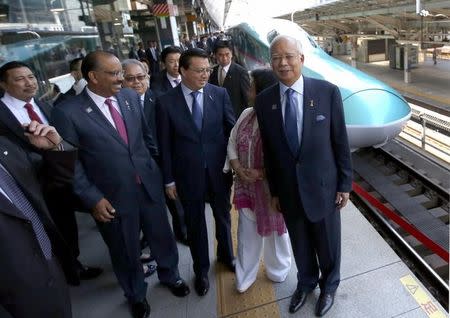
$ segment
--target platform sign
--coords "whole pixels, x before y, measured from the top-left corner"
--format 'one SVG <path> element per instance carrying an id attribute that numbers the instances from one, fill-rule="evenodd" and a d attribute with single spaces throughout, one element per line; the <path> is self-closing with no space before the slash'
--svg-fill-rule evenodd
<path id="1" fill-rule="evenodd" d="M 399 279 L 404 286 L 409 292 L 420 306 L 427 316 L 431 318 L 445 318 L 449 316 L 443 313 L 439 306 L 434 302 L 428 294 L 416 281 L 411 275 L 407 275 Z"/>

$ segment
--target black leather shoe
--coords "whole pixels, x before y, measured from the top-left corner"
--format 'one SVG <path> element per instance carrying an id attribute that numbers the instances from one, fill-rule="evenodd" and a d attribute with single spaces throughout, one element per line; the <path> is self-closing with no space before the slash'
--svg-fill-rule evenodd
<path id="1" fill-rule="evenodd" d="M 103 269 L 98 267 L 93 267 L 81 265 L 78 269 L 78 273 L 81 280 L 88 280 L 93 279 L 99 276 L 103 271 Z"/>
<path id="2" fill-rule="evenodd" d="M 150 313 L 150 307 L 146 299 L 143 300 L 143 301 L 131 304 L 131 310 L 133 318 L 144 318 L 149 317 Z"/>
<path id="3" fill-rule="evenodd" d="M 226 262 L 228 261 L 224 261 L 221 259 L 217 259 L 218 262 L 222 264 L 230 271 L 234 273 L 235 273 L 235 264 L 236 262 L 234 258 L 233 260 Z"/>
<path id="4" fill-rule="evenodd" d="M 187 296 L 190 292 L 190 290 L 186 283 L 181 279 L 179 279 L 176 283 L 169 285 L 168 286 L 172 293 L 174 295 L 178 297 L 183 297 Z"/>
<path id="5" fill-rule="evenodd" d="M 156 272 L 157 266 L 152 264 L 147 264 L 145 265 L 144 266 L 144 276 L 147 277 L 151 276 L 152 275 Z"/>
<path id="6" fill-rule="evenodd" d="M 319 298 L 316 304 L 315 311 L 316 316 L 321 317 L 325 315 L 330 309 L 333 305 L 334 301 L 334 293 L 325 293 L 325 292 L 320 294 Z"/>
<path id="7" fill-rule="evenodd" d="M 201 296 L 205 296 L 209 290 L 209 281 L 207 277 L 199 277 L 195 279 L 195 289 L 198 295 Z"/>
<path id="8" fill-rule="evenodd" d="M 294 313 L 296 312 L 305 304 L 308 294 L 307 292 L 296 289 L 296 290 L 292 296 L 290 301 L 289 310 L 290 313 Z"/>
<path id="9" fill-rule="evenodd" d="M 140 261 L 143 263 L 149 263 L 155 260 L 154 256 L 152 254 L 148 254 L 142 253 L 140 257 Z"/>

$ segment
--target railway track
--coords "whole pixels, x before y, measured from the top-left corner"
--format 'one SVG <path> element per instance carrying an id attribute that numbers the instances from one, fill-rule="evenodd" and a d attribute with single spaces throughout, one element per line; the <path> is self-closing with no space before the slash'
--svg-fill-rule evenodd
<path id="1" fill-rule="evenodd" d="M 436 298 L 448 311 L 449 281 L 449 266 L 448 262 L 449 242 L 449 195 L 448 190 L 418 171 L 407 166 L 403 162 L 382 149 L 361 149 L 353 154 L 355 182 L 352 200 L 380 233 L 385 237 L 387 241 Z"/>

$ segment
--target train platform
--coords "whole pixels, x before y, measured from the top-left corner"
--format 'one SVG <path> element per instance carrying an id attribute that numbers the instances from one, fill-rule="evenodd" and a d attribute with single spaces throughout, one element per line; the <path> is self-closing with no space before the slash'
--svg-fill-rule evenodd
<path id="1" fill-rule="evenodd" d="M 342 250 L 341 283 L 336 295 L 335 304 L 325 317 L 394 317 L 398 318 L 441 317 L 448 317 L 448 314 L 422 285 L 411 271 L 351 202 L 342 211 Z M 305 306 L 295 314 L 287 313 L 290 297 L 296 287 L 296 269 L 294 261 L 289 275 L 284 283 L 273 283 L 264 276 L 264 266 L 261 265 L 256 283 L 245 293 L 239 295 L 234 286 L 234 274 L 225 270 L 221 265 L 215 263 L 213 221 L 211 210 L 208 204 L 206 212 L 207 217 L 211 259 L 210 282 L 210 291 L 205 297 L 196 296 L 193 286 L 194 275 L 192 268 L 192 262 L 188 247 L 178 244 L 180 258 L 179 265 L 180 274 L 191 288 L 191 294 L 184 298 L 177 298 L 158 282 L 156 275 L 147 278 L 148 285 L 147 298 L 152 310 L 150 317 L 159 318 L 233 318 L 248 317 L 252 318 L 305 317 L 314 317 L 314 307 L 319 294 L 318 287 L 309 297 Z M 71 288 L 71 293 L 74 318 L 126 318 L 131 316 L 125 299 L 112 270 L 107 250 L 90 215 L 78 213 L 81 259 L 83 263 L 102 267 L 106 271 L 98 278 L 91 281 L 83 281 L 80 286 Z M 232 211 L 232 233 L 236 246 L 237 212 Z"/>
<path id="2" fill-rule="evenodd" d="M 431 56 L 426 56 L 424 61 L 419 63 L 411 69 L 411 83 L 404 83 L 404 70 L 393 69 L 389 67 L 389 61 L 374 62 L 368 63 L 357 62 L 357 68 L 362 71 L 386 83 L 395 89 L 404 96 L 426 104 L 432 105 L 450 112 L 450 60 L 442 59 L 438 59 L 436 65 L 434 65 Z M 349 55 L 335 55 L 334 57 L 348 64 L 351 64 L 351 59 Z"/>

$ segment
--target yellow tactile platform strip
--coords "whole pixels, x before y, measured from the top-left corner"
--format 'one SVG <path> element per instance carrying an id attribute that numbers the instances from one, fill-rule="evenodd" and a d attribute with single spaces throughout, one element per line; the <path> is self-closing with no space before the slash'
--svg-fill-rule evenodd
<path id="1" fill-rule="evenodd" d="M 403 92 L 410 93 L 410 94 L 418 96 L 423 97 L 445 104 L 450 105 L 450 98 L 439 96 L 430 95 L 430 94 L 422 92 L 416 87 L 408 86 L 410 84 L 400 84 L 393 82 L 389 81 L 385 81 L 386 83 L 394 88 L 398 91 L 402 93 Z"/>
<path id="2" fill-rule="evenodd" d="M 265 275 L 264 265 L 261 263 L 256 282 L 244 293 L 240 293 L 236 290 L 235 283 L 235 274 L 228 271 L 221 265 L 217 263 L 216 270 L 217 306 L 217 316 L 231 318 L 262 318 L 266 317 L 275 318 L 280 317 L 279 309 L 273 288 L 273 284 Z M 233 241 L 233 245 L 236 251 L 237 243 L 237 235 L 238 213 L 234 208 L 231 212 L 231 228 Z"/>

